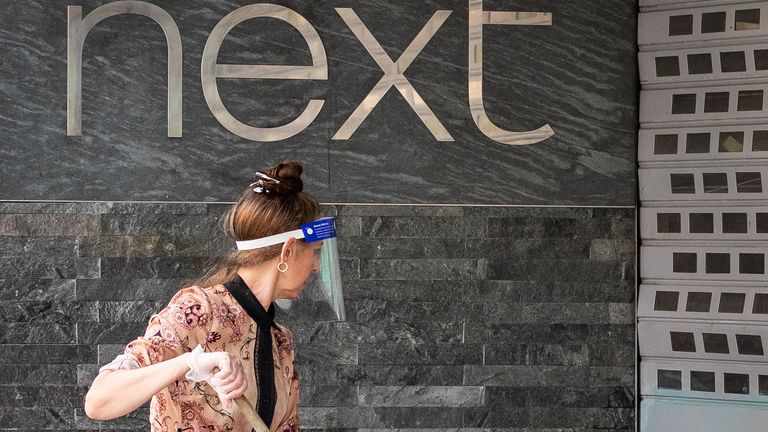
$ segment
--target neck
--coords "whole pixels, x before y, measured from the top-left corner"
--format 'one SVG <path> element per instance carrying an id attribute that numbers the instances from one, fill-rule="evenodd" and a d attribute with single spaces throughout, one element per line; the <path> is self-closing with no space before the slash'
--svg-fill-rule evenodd
<path id="1" fill-rule="evenodd" d="M 243 267 L 239 267 L 237 273 L 243 280 L 265 310 L 268 310 L 274 300 L 275 288 L 277 280 L 277 271 L 268 271 L 266 266 Z"/>

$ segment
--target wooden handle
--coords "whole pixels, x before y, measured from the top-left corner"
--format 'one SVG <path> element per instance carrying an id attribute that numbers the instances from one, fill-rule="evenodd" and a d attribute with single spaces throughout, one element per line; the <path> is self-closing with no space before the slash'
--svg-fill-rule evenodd
<path id="1" fill-rule="evenodd" d="M 248 400 L 245 395 L 241 395 L 234 400 L 238 407 L 244 415 L 253 429 L 257 432 L 269 432 L 269 428 L 260 417 L 256 412 Z"/>
<path id="2" fill-rule="evenodd" d="M 244 415 L 255 432 L 269 432 L 269 428 L 257 413 L 244 394 L 234 399 L 234 401 L 240 410 Z M 215 373 L 219 372 L 220 368 L 215 367 L 212 372 Z"/>

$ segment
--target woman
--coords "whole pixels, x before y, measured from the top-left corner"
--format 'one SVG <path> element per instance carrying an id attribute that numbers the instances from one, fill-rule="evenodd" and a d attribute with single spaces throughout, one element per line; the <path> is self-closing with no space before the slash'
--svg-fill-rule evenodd
<path id="1" fill-rule="evenodd" d="M 86 396 L 84 409 L 89 417 L 102 420 L 115 418 L 133 411 L 151 398 L 150 411 L 151 430 L 165 432 L 188 431 L 250 431 L 251 427 L 232 401 L 244 394 L 271 431 L 299 430 L 297 413 L 299 394 L 298 374 L 293 366 L 292 334 L 289 330 L 273 321 L 276 299 L 293 299 L 297 297 L 309 275 L 318 271 L 321 242 L 308 243 L 291 237 L 285 243 L 255 249 L 234 251 L 192 286 L 180 290 L 163 310 L 151 317 L 145 335 L 128 344 L 123 354 L 101 369 Z M 227 213 L 225 231 L 235 241 L 257 239 L 294 230 L 302 224 L 315 220 L 318 209 L 318 202 L 303 190 L 301 165 L 295 162 L 285 162 L 256 175 L 259 179 L 247 188 Z"/>

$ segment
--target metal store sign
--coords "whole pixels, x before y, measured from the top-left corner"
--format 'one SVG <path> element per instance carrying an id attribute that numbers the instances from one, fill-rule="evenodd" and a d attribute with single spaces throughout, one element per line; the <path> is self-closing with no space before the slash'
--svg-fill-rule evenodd
<path id="1" fill-rule="evenodd" d="M 316 30 L 301 14 L 283 6 L 265 3 L 242 6 L 227 15 L 211 30 L 203 51 L 201 72 L 202 88 L 208 107 L 219 122 L 232 133 L 249 140 L 266 142 L 284 140 L 299 133 L 312 123 L 323 107 L 324 100 L 312 99 L 297 118 L 287 124 L 266 128 L 254 127 L 235 118 L 227 109 L 218 91 L 216 79 L 263 79 L 328 80 L 328 68 L 326 51 Z M 74 137 L 81 134 L 81 107 L 82 56 L 85 39 L 91 29 L 106 18 L 123 14 L 134 14 L 149 17 L 159 24 L 165 33 L 168 53 L 168 137 L 182 137 L 182 46 L 180 32 L 173 18 L 159 6 L 139 1 L 116 1 L 99 7 L 83 17 L 81 6 L 68 6 L 67 93 L 67 134 Z M 335 133 L 332 139 L 345 140 L 350 137 L 389 90 L 394 86 L 437 141 L 453 141 L 453 137 L 404 75 L 407 68 L 450 16 L 451 10 L 437 10 L 397 60 L 393 61 L 384 51 L 374 36 L 351 8 L 334 8 L 385 74 Z M 534 144 L 552 136 L 555 131 L 547 124 L 530 131 L 511 131 L 500 128 L 487 117 L 483 102 L 483 27 L 487 25 L 552 25 L 552 14 L 545 12 L 484 11 L 481 0 L 469 0 L 468 90 L 470 111 L 475 124 L 484 135 L 495 141 L 512 145 Z M 217 63 L 219 48 L 231 30 L 244 21 L 260 17 L 276 18 L 290 25 L 300 33 L 309 48 L 313 64 L 308 66 L 288 65 L 238 65 Z"/>

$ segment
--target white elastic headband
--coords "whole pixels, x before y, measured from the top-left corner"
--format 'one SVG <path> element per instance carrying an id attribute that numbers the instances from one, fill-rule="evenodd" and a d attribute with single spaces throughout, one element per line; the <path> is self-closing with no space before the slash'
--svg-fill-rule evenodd
<path id="1" fill-rule="evenodd" d="M 242 241 L 236 241 L 237 249 L 240 250 L 251 250 L 283 243 L 292 237 L 298 239 L 304 239 L 304 232 L 300 229 L 295 230 L 262 238 Z"/>

